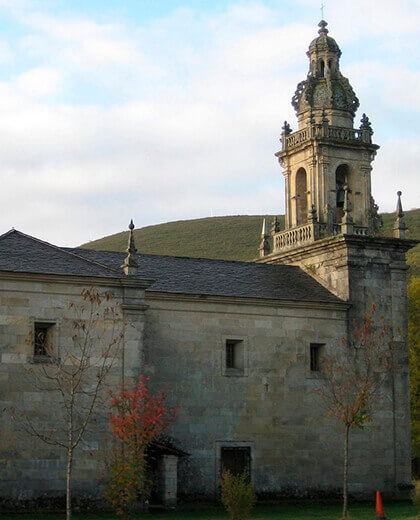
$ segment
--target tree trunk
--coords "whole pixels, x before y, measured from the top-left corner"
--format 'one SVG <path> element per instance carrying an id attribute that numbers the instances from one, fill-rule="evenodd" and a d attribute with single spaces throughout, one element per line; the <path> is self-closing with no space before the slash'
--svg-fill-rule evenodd
<path id="1" fill-rule="evenodd" d="M 345 429 L 344 454 L 344 465 L 343 488 L 343 513 L 342 517 L 344 520 L 347 519 L 348 513 L 348 452 L 349 434 L 350 426 L 346 424 Z"/>
<path id="2" fill-rule="evenodd" d="M 71 489 L 70 484 L 71 480 L 72 460 L 72 450 L 70 447 L 68 450 L 67 459 L 66 482 L 66 520 L 71 520 L 72 515 L 71 504 Z"/>
<path id="3" fill-rule="evenodd" d="M 68 420 L 68 433 L 67 456 L 66 481 L 66 520 L 71 520 L 72 515 L 71 504 L 71 473 L 72 469 L 73 443 L 73 412 L 74 398 L 73 381 L 71 381 L 71 397 L 69 413 Z"/>

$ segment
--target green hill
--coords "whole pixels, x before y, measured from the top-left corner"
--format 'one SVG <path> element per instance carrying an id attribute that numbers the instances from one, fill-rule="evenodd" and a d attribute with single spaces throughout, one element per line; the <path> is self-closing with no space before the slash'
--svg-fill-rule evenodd
<path id="1" fill-rule="evenodd" d="M 256 259 L 263 217 L 267 217 L 268 227 L 274 219 L 273 215 L 255 215 L 251 216 L 233 216 L 217 217 L 171 222 L 142 228 L 134 230 L 136 245 L 140 253 L 159 254 L 181 256 L 202 257 L 216 259 L 239 260 L 248 261 Z M 122 251 L 127 248 L 128 230 L 80 246 L 88 249 Z M 420 208 L 405 212 L 405 221 L 410 230 L 407 237 L 420 239 Z M 380 233 L 385 236 L 391 236 L 395 216 L 392 212 L 382 214 L 384 225 Z M 409 261 L 417 272 L 420 273 L 420 245 L 409 253 Z M 284 217 L 280 216 L 280 227 L 284 228 Z"/>
<path id="2" fill-rule="evenodd" d="M 248 261 L 256 258 L 263 217 L 263 215 L 256 216 L 238 216 L 216 217 L 172 222 L 141 228 L 134 231 L 137 249 L 140 253 L 161 254 L 179 256 L 202 257 L 216 259 L 239 260 Z M 128 231 L 119 233 L 85 244 L 81 247 L 99 250 L 123 251 L 127 248 Z M 274 217 L 266 214 L 267 221 L 270 226 Z M 284 217 L 280 218 L 280 225 L 284 226 Z"/>
<path id="3" fill-rule="evenodd" d="M 404 219 L 409 231 L 406 233 L 406 237 L 409 238 L 420 240 L 420 209 L 414 209 L 406 212 L 405 213 Z M 411 268 L 410 273 L 419 276 L 420 274 L 420 244 L 408 252 L 407 258 Z M 383 227 L 380 234 L 384 236 L 392 236 L 392 230 L 395 219 L 395 213 L 382 213 L 383 223 Z"/>

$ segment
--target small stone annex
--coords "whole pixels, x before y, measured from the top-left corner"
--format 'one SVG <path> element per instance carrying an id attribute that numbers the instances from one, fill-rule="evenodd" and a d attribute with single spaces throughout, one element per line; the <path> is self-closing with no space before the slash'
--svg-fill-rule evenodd
<path id="1" fill-rule="evenodd" d="M 394 238 L 378 237 L 379 217 L 371 192 L 371 165 L 379 147 L 372 143 L 372 125 L 364 113 L 359 128 L 354 128 L 354 118 L 359 102 L 349 82 L 339 71 L 340 48 L 328 34 L 326 21 L 320 21 L 319 36 L 311 42 L 308 53 L 310 68 L 306 79 L 299 84 L 292 102 L 298 117 L 298 129 L 294 132 L 286 121 L 283 127 L 281 151 L 276 154 L 285 175 L 286 226 L 281 231 L 276 220 L 269 232 L 264 221 L 257 261 L 238 262 L 137 254 L 132 224 L 127 253 L 56 247 L 14 229 L 0 236 L 0 463 L 0 499 L 8 503 L 63 496 L 65 489 L 65 452 L 24 435 L 5 410 L 12 408 L 25 410 L 47 430 L 57 428 L 63 416 L 52 394 L 32 387 L 25 373 L 49 358 L 36 341 L 27 341 L 41 327 L 57 350 L 71 342 L 74 313 L 69 304 L 82 305 L 81 289 L 94 286 L 102 292 L 111 291 L 121 311 L 119 324 L 126 330 L 122 353 L 111 371 L 111 384 L 146 373 L 154 389 L 167 389 L 169 401 L 179 407 L 179 417 L 169 430 L 170 443 L 155 443 L 158 481 L 157 500 L 172 505 L 179 498 L 191 500 L 212 500 L 218 497 L 220 472 L 224 467 L 237 471 L 248 469 L 256 491 L 262 496 L 329 494 L 337 492 L 342 474 L 342 437 L 340 425 L 325 414 L 316 390 L 323 353 L 332 353 L 348 335 L 353 318 L 360 320 L 374 302 L 385 317 L 394 348 L 396 364 L 371 424 L 351 436 L 350 493 L 365 495 L 379 489 L 391 496 L 404 497 L 411 484 L 406 288 L 406 252 L 417 243 L 407 238 L 399 192 Z M 75 453 L 73 495 L 80 498 L 102 497 L 105 423 L 98 415 L 96 425 Z"/>

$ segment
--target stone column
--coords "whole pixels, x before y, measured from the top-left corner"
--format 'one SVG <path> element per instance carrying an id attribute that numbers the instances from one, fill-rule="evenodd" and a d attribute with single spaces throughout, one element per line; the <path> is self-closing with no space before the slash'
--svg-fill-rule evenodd
<path id="1" fill-rule="evenodd" d="M 291 215 L 290 192 L 290 169 L 285 166 L 284 172 L 285 184 L 285 229 L 289 229 L 291 226 Z"/>
<path id="2" fill-rule="evenodd" d="M 329 214 L 330 210 L 330 199 L 329 195 L 330 193 L 329 170 L 329 162 L 324 155 L 319 157 L 318 164 L 319 164 L 318 169 L 319 174 L 318 176 L 319 182 L 318 186 L 319 206 L 323 210 L 322 221 L 321 219 L 321 215 L 319 215 L 319 220 L 327 224 L 327 234 L 331 235 L 332 233 L 331 219 Z"/>
<path id="3" fill-rule="evenodd" d="M 123 287 L 123 301 L 122 306 L 124 325 L 124 337 L 122 357 L 122 379 L 129 378 L 136 378 L 140 375 L 143 363 L 144 353 L 144 340 L 145 312 L 148 307 L 145 303 L 145 290 L 153 281 L 147 280 L 128 277 L 120 280 Z"/>
<path id="4" fill-rule="evenodd" d="M 372 227 L 370 220 L 370 209 L 371 187 L 371 174 L 372 168 L 369 163 L 361 165 L 361 172 L 363 180 L 363 184 L 364 192 L 362 195 L 362 199 L 363 207 L 361 213 L 363 219 L 360 223 L 360 225 L 369 227 L 370 230 Z M 358 222 L 355 223 L 358 224 Z"/>
<path id="5" fill-rule="evenodd" d="M 316 178 L 315 180 L 316 172 L 316 161 L 313 157 L 308 163 L 308 172 L 309 176 L 308 189 L 309 193 L 308 202 L 308 211 L 314 204 L 317 211 L 317 214 L 319 214 L 319 209 L 317 205 L 316 194 Z"/>

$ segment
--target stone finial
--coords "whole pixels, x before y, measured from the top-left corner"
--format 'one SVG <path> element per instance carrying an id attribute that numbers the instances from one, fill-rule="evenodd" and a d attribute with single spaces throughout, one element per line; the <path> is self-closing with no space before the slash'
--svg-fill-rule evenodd
<path id="1" fill-rule="evenodd" d="M 121 266 L 124 271 L 124 273 L 128 276 L 136 275 L 138 270 L 138 264 L 134 256 L 137 252 L 135 245 L 134 235 L 133 231 L 135 227 L 132 218 L 128 227 L 129 228 L 129 232 L 128 245 L 126 251 L 127 255 L 122 266 Z"/>
<path id="2" fill-rule="evenodd" d="M 266 231 L 266 220 L 264 217 L 263 221 L 261 235 L 261 239 L 260 246 L 258 250 L 260 259 L 270 253 L 270 249 L 269 236 Z"/>
<path id="3" fill-rule="evenodd" d="M 369 234 L 374 235 L 378 233 L 380 229 L 383 225 L 383 221 L 382 217 L 379 213 L 379 206 L 375 202 L 374 198 L 370 194 L 370 198 L 368 214 L 368 222 Z"/>
<path id="4" fill-rule="evenodd" d="M 349 188 L 347 184 L 344 185 L 344 200 L 343 211 L 344 213 L 342 218 L 341 227 L 341 234 L 353 234 L 353 220 L 350 214 L 352 209 L 349 197 L 349 192 L 350 192 Z"/>
<path id="5" fill-rule="evenodd" d="M 308 212 L 308 222 L 311 223 L 317 223 L 317 213 L 316 208 L 314 204 L 312 204 L 311 207 Z"/>
<path id="6" fill-rule="evenodd" d="M 286 121 L 284 121 L 284 124 L 282 128 L 282 136 L 286 136 L 291 134 L 292 132 L 292 130 L 288 122 Z"/>
<path id="7" fill-rule="evenodd" d="M 311 107 L 309 121 L 311 125 L 315 125 L 316 121 Z"/>
<path id="8" fill-rule="evenodd" d="M 320 35 L 323 34 L 328 34 L 328 29 L 326 28 L 328 24 L 325 20 L 321 20 L 318 25 L 320 28 L 318 32 Z"/>
<path id="9" fill-rule="evenodd" d="M 279 232 L 280 232 L 280 224 L 277 216 L 276 215 L 272 223 L 271 230 L 271 234 L 273 235 Z"/>
<path id="10" fill-rule="evenodd" d="M 361 130 L 361 137 L 363 142 L 371 143 L 372 142 L 372 138 L 373 132 L 371 123 L 369 119 L 364 112 L 361 119 L 360 132 Z"/>
<path id="11" fill-rule="evenodd" d="M 360 128 L 361 130 L 364 129 L 372 130 L 372 126 L 368 116 L 364 113 L 362 115 Z"/>
<path id="12" fill-rule="evenodd" d="M 329 120 L 326 115 L 325 108 L 323 108 L 322 111 L 322 123 L 325 127 L 326 126 L 329 124 Z"/>
<path id="13" fill-rule="evenodd" d="M 402 192 L 398 190 L 397 195 L 398 199 L 397 200 L 396 214 L 396 218 L 393 230 L 394 230 L 394 237 L 401 239 L 405 239 L 405 233 L 408 229 L 404 221 L 404 216 L 401 199 Z"/>

